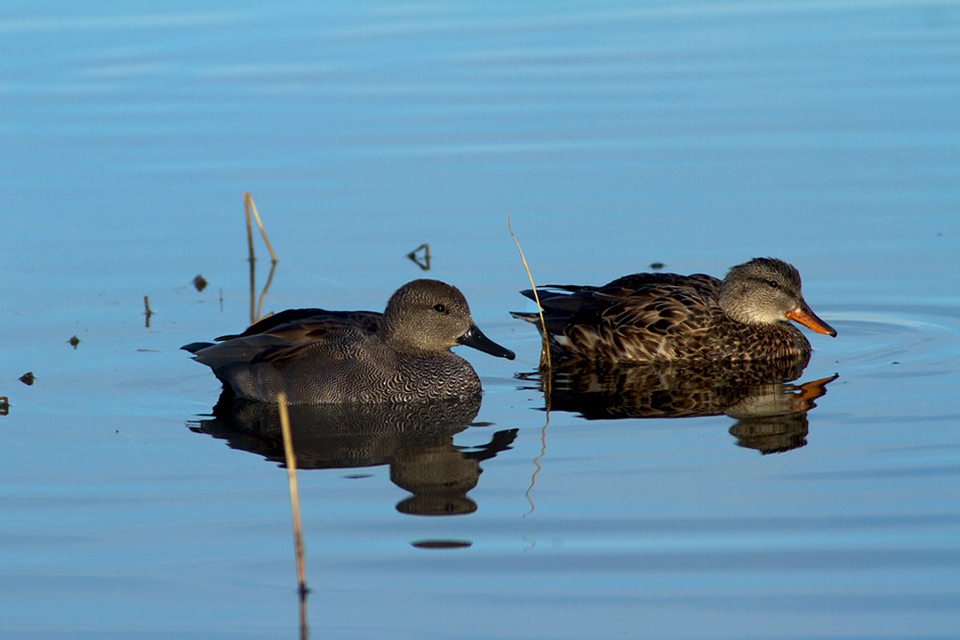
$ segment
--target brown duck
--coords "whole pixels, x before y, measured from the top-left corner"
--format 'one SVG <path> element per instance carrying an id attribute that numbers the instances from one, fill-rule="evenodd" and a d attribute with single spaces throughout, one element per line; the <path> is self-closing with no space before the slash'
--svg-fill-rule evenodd
<path id="1" fill-rule="evenodd" d="M 790 358 L 809 355 L 812 347 L 802 333 L 788 321 L 793 320 L 819 333 L 836 337 L 836 331 L 813 313 L 802 297 L 800 275 L 792 265 L 774 258 L 756 258 L 746 263 L 733 267 L 722 281 L 705 274 L 685 276 L 666 273 L 641 273 L 622 277 L 602 286 L 551 286 L 538 290 L 545 326 L 537 313 L 511 313 L 515 317 L 535 324 L 542 334 L 546 330 L 551 350 L 561 358 L 613 362 L 653 362 L 743 360 Z M 520 292 L 533 300 L 533 290 Z"/>

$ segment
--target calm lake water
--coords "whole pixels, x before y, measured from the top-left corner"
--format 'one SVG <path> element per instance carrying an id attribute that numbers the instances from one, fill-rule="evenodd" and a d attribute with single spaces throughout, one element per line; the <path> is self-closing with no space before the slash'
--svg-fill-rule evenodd
<path id="1" fill-rule="evenodd" d="M 279 259 L 262 311 L 313 306 L 380 310 L 393 289 L 424 274 L 461 287 L 482 330 L 519 354 L 513 363 L 461 348 L 485 384 L 482 405 L 438 417 L 307 416 L 302 426 L 300 488 L 310 593 L 305 610 L 311 638 L 946 639 L 960 631 L 960 98 L 960 3 L 904 0 L 703 2 L 411 2 L 6 3 L 0 17 L 0 183 L 3 205 L 0 251 L 0 392 L 10 403 L 0 422 L 0 634 L 5 638 L 296 638 L 300 624 L 286 476 L 269 422 L 211 422 L 219 383 L 178 346 L 243 329 L 251 320 L 242 193 L 251 192 Z M 643 390 L 610 398 L 557 397 L 548 416 L 535 378 L 540 346 L 535 331 L 506 313 L 531 308 L 517 291 L 530 286 L 507 226 L 507 214 L 538 282 L 598 284 L 663 262 L 667 271 L 715 274 L 755 256 L 779 256 L 801 269 L 806 300 L 840 335 L 809 335 L 816 351 L 794 386 L 758 392 L 694 418 L 651 413 Z M 256 295 L 269 277 L 267 251 L 257 237 Z M 431 246 L 429 272 L 405 256 L 424 242 Z"/>

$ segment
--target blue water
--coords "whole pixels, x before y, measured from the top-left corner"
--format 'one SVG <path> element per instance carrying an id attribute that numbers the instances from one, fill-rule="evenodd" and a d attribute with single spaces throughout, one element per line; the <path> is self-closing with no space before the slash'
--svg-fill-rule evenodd
<path id="1" fill-rule="evenodd" d="M 0 420 L 0 633 L 6 638 L 264 638 L 300 633 L 286 475 L 261 437 L 212 437 L 199 426 L 218 398 L 218 382 L 177 347 L 243 329 L 251 320 L 242 193 L 251 192 L 279 259 L 262 311 L 312 306 L 379 310 L 399 285 L 426 274 L 461 287 L 483 332 L 519 354 L 513 363 L 461 348 L 481 376 L 486 394 L 471 426 L 423 439 L 385 438 L 299 473 L 307 562 L 309 635 L 315 638 L 955 638 L 960 627 L 960 342 L 960 66 L 960 4 L 953 2 L 716 2 L 651 3 L 122 3 L 12 2 L 0 14 L 0 220 L 0 392 L 11 404 Z M 738 417 L 585 419 L 578 411 L 544 411 L 544 397 L 524 375 L 538 367 L 536 332 L 506 313 L 530 308 L 517 291 L 530 286 L 507 226 L 507 215 L 538 282 L 598 284 L 662 261 L 669 272 L 717 274 L 756 255 L 776 255 L 800 268 L 806 300 L 840 335 L 809 335 L 815 351 L 798 384 L 832 377 L 785 451 L 763 455 L 741 441 Z M 468 484 L 453 499 L 470 513 L 441 517 L 410 515 L 411 481 L 443 468 Z M 268 280 L 269 256 L 257 238 L 256 295 Z M 404 256 L 424 242 L 431 245 L 429 273 Z M 201 292 L 191 284 L 197 273 L 211 283 Z"/>

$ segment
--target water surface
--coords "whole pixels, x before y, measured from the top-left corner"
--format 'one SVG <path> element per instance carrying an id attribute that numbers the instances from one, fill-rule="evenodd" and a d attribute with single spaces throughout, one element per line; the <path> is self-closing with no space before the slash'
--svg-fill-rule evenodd
<path id="1" fill-rule="evenodd" d="M 242 194 L 252 192 L 279 259 L 263 311 L 309 306 L 379 310 L 398 285 L 426 274 L 462 288 L 483 331 L 519 354 L 513 363 L 461 348 L 483 379 L 485 393 L 471 425 L 414 434 L 376 432 L 349 456 L 315 437 L 315 464 L 300 473 L 312 638 L 954 638 L 960 625 L 960 413 L 953 402 L 960 376 L 960 281 L 957 263 L 960 198 L 960 6 L 953 2 L 715 2 L 672 3 L 207 3 L 11 4 L 0 17 L 0 179 L 5 207 L 0 254 L 0 393 L 11 405 L 0 421 L 5 463 L 0 474 L 0 632 L 15 638 L 295 637 L 299 620 L 285 473 L 264 434 L 228 439 L 201 427 L 220 393 L 216 379 L 177 347 L 243 329 L 251 315 Z M 531 307 L 515 292 L 529 286 L 507 227 L 507 213 L 538 282 L 600 283 L 661 261 L 669 271 L 721 274 L 731 265 L 765 254 L 789 260 L 803 273 L 806 300 L 840 335 L 810 337 L 816 351 L 797 384 L 836 377 L 805 413 L 791 448 L 764 455 L 745 443 L 739 417 L 585 419 L 578 411 L 543 411 L 545 397 L 522 375 L 536 370 L 540 348 L 535 332 L 506 313 Z M 442 468 L 454 494 L 420 500 Z M 426 241 L 432 249 L 427 273 L 404 255 Z M 266 281 L 270 261 L 258 242 L 257 289 Z M 198 273 L 211 283 L 201 292 L 190 283 Z M 460 515 L 426 516 L 438 507 Z M 146 327 L 143 296 L 154 312 Z"/>

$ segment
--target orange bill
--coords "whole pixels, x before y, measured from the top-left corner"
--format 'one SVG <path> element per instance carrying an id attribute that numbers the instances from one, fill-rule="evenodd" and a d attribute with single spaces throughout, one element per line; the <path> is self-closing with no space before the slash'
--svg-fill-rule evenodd
<path id="1" fill-rule="evenodd" d="M 829 335 L 834 338 L 838 333 L 834 329 L 818 317 L 804 302 L 785 314 L 788 319 L 795 321 L 818 333 Z"/>

